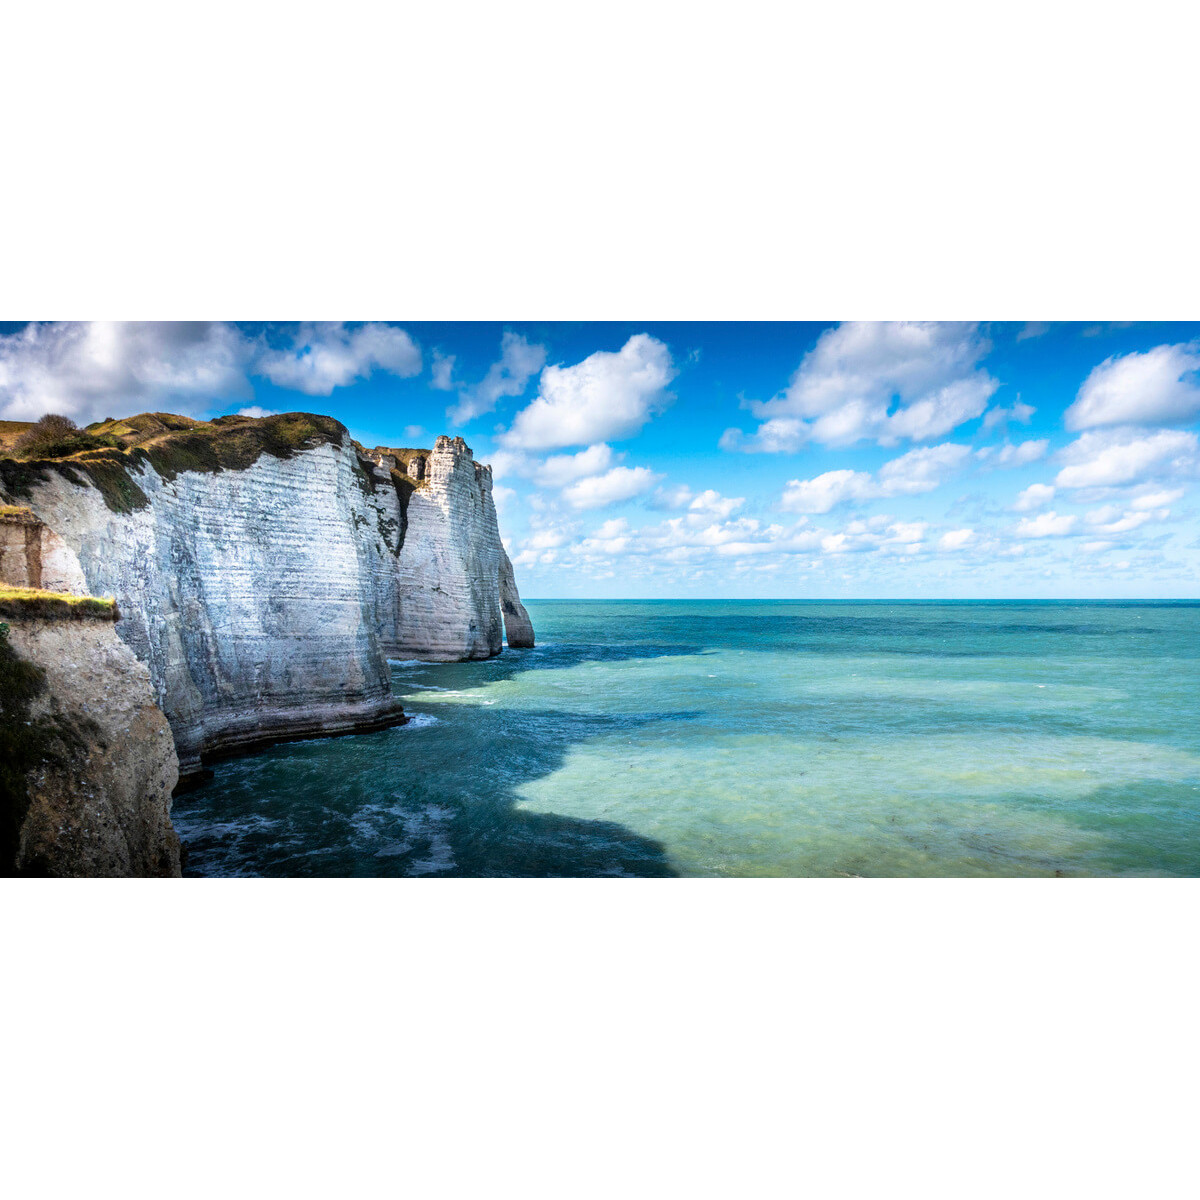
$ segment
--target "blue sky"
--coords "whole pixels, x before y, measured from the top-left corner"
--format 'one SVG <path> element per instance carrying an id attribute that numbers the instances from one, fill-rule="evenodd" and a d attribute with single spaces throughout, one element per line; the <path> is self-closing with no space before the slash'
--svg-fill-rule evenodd
<path id="1" fill-rule="evenodd" d="M 366 445 L 428 445 L 438 433 L 460 434 L 493 469 L 502 528 L 523 594 L 532 597 L 1189 597 L 1199 595 L 1200 539 L 1195 505 L 1200 411 L 1200 324 L 984 323 L 369 323 L 276 324 L 53 323 L 0 325 L 0 418 L 25 419 L 60 410 L 81 422 L 155 408 L 206 416 L 239 411 L 315 411 L 332 414 Z"/>

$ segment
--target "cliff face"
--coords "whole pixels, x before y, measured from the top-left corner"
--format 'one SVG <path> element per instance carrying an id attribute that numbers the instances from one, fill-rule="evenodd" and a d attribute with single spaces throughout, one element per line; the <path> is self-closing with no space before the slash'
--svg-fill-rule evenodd
<path id="1" fill-rule="evenodd" d="M 184 775 L 199 771 L 202 760 L 275 740 L 375 729 L 406 719 L 391 695 L 388 657 L 452 660 L 492 656 L 502 649 L 501 593 L 516 595 L 510 569 L 505 583 L 489 468 L 477 465 L 462 439 L 439 438 L 432 451 L 362 451 L 335 421 L 296 414 L 256 421 L 235 417 L 205 426 L 160 414 L 112 425 L 133 440 L 131 449 L 103 451 L 52 464 L 0 464 L 0 482 L 39 516 L 62 544 L 54 559 L 60 587 L 117 597 L 121 615 L 116 631 L 149 670 L 158 701 L 170 721 Z M 522 626 L 515 642 L 510 618 L 510 644 L 531 644 L 532 631 Z M 149 438 L 135 425 L 153 419 Z"/>
<path id="2" fill-rule="evenodd" d="M 389 657 L 455 661 L 492 657 L 501 651 L 504 640 L 500 603 L 500 565 L 503 552 L 493 500 L 490 468 L 477 463 L 462 438 L 439 437 L 431 453 L 377 449 L 371 456 L 380 466 L 402 465 L 415 474 L 415 485 L 407 499 L 403 545 L 395 567 L 395 618 L 380 629 L 383 646 Z"/>
<path id="3" fill-rule="evenodd" d="M 0 603 L 0 616 L 10 628 L 0 642 L 0 710 L 3 714 L 3 765 L 0 769 L 0 873 L 63 876 L 179 876 L 180 846 L 170 822 L 171 795 L 179 773 L 170 727 L 154 701 L 148 669 L 114 633 L 113 610 L 75 614 L 69 610 L 38 614 L 38 600 Z"/>
<path id="4" fill-rule="evenodd" d="M 285 460 L 265 453 L 245 470 L 183 471 L 169 479 L 145 462 L 130 475 L 147 502 L 129 512 L 113 511 L 97 487 L 75 484 L 55 471 L 32 489 L 31 505 L 76 553 L 88 591 L 117 597 L 122 615 L 116 631 L 150 670 L 159 702 L 171 721 L 183 774 L 199 771 L 202 755 L 220 755 L 276 739 L 375 729 L 405 719 L 391 692 L 389 671 L 375 631 L 384 599 L 379 586 L 394 559 L 377 535 L 380 514 L 361 485 L 353 449 L 323 443 Z M 391 491 L 392 515 L 399 506 Z"/>

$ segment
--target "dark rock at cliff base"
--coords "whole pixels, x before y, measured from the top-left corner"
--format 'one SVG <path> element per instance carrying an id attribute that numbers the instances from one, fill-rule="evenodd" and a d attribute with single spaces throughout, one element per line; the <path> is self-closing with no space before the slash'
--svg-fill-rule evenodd
<path id="1" fill-rule="evenodd" d="M 169 723 L 154 703 L 148 670 L 116 636 L 111 615 L 18 616 L 9 607 L 0 653 L 0 874 L 45 876 L 180 876 L 180 846 L 170 821 L 171 793 L 179 774 Z"/>

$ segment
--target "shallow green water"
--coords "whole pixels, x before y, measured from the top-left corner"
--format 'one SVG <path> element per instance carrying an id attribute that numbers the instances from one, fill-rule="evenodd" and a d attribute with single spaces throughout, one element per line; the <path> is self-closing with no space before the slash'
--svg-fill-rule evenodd
<path id="1" fill-rule="evenodd" d="M 186 873 L 209 875 L 1026 875 L 1200 875 L 1200 603 L 576 602 L 529 603 L 540 645 L 479 664 L 397 664 L 393 684 L 413 719 L 407 726 L 371 735 L 296 743 L 217 765 L 215 782 L 176 801 L 174 820 L 187 849 Z"/>

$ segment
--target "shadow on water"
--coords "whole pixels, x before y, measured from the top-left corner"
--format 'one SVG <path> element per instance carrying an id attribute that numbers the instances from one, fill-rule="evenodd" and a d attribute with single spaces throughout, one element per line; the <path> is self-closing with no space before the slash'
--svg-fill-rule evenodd
<path id="1" fill-rule="evenodd" d="M 610 715 L 439 702 L 428 713 L 408 699 L 409 725 L 355 737 L 291 743 L 219 765 L 213 782 L 177 800 L 172 815 L 186 851 L 185 875 L 350 876 L 675 876 L 663 845 L 611 821 L 575 818 L 520 809 L 522 786 L 560 770 L 573 746 L 599 736 L 620 736 L 659 723 L 695 719 L 691 711 Z M 397 666 L 397 691 L 404 692 L 434 678 L 437 688 L 466 691 L 530 670 L 699 652 L 698 647 L 553 645 L 473 663 Z"/>

